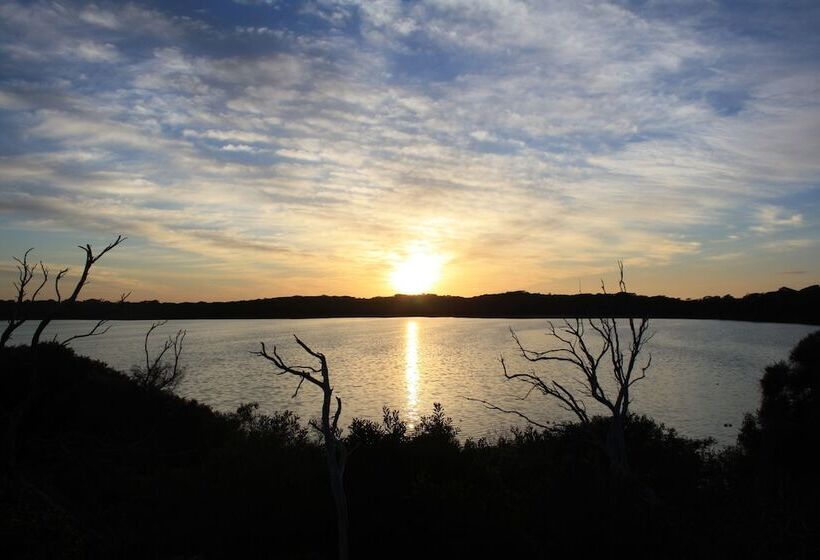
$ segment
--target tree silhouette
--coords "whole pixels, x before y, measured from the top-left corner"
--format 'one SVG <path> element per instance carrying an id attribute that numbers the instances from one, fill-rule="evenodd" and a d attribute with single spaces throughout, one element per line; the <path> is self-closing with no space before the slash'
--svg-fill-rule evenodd
<path id="1" fill-rule="evenodd" d="M 760 382 L 761 390 L 761 403 L 757 414 L 747 415 L 739 437 L 739 442 L 746 452 L 758 455 L 773 478 L 785 479 L 796 473 L 813 473 L 818 463 L 814 452 L 820 443 L 820 356 L 820 330 L 805 336 L 792 350 L 788 361 L 781 361 L 767 366 Z"/>
<path id="2" fill-rule="evenodd" d="M 28 256 L 35 249 L 31 248 L 24 253 L 23 258 L 13 257 L 17 264 L 17 279 L 14 283 L 15 293 L 14 303 L 6 327 L 0 337 L 0 348 L 4 347 L 16 329 L 27 321 L 26 308 L 36 300 L 37 296 L 48 281 L 48 270 L 41 261 L 36 265 L 31 265 L 28 261 Z M 28 299 L 26 299 L 29 285 L 34 278 L 36 270 L 39 265 L 43 277 L 41 282 Z"/>
<path id="3" fill-rule="evenodd" d="M 316 352 L 294 335 L 297 344 L 308 354 L 319 361 L 319 367 L 288 364 L 280 355 L 275 345 L 271 355 L 267 352 L 265 344 L 261 341 L 261 351 L 251 353 L 265 358 L 273 364 L 277 371 L 277 375 L 292 374 L 300 379 L 293 396 L 296 397 L 305 380 L 322 390 L 323 398 L 320 423 L 311 421 L 311 425 L 321 433 L 323 438 L 331 489 L 334 499 L 337 521 L 338 554 L 339 560 L 348 560 L 348 513 L 347 502 L 344 486 L 344 476 L 348 453 L 346 448 L 340 437 L 338 422 L 342 409 L 342 400 L 336 395 L 336 409 L 331 418 L 331 407 L 333 396 L 333 388 L 330 383 L 329 371 L 326 358 L 322 353 Z"/>
<path id="4" fill-rule="evenodd" d="M 126 240 L 128 238 L 119 234 L 116 239 L 95 255 L 90 244 L 77 246 L 84 251 L 86 257 L 83 270 L 74 288 L 69 296 L 64 300 L 60 291 L 60 283 L 64 276 L 68 273 L 69 269 L 67 268 L 60 270 L 56 276 L 54 285 L 57 301 L 57 309 L 69 306 L 75 303 L 82 289 L 88 282 L 88 278 L 93 265 L 103 256 L 108 252 Z M 53 313 L 40 321 L 32 337 L 31 342 L 32 347 L 36 346 L 39 342 L 43 331 L 54 318 Z M 127 297 L 123 296 L 121 302 Z"/>
<path id="5" fill-rule="evenodd" d="M 579 388 L 572 389 L 567 381 L 544 377 L 534 371 L 511 373 L 502 355 L 501 364 L 505 378 L 529 385 L 524 400 L 534 391 L 557 400 L 562 408 L 574 414 L 583 425 L 590 424 L 591 418 L 583 397 L 592 398 L 608 411 L 610 417 L 605 446 L 605 450 L 612 466 L 618 471 L 628 471 L 628 460 L 623 429 L 628 418 L 631 400 L 630 391 L 633 385 L 644 378 L 651 365 L 651 354 L 643 365 L 639 365 L 639 356 L 652 336 L 649 330 L 649 319 L 628 317 L 626 321 L 628 330 L 614 318 L 580 319 L 565 320 L 558 326 L 548 320 L 548 334 L 556 347 L 545 350 L 534 350 L 526 348 L 512 328 L 511 334 L 522 357 L 529 363 L 569 363 L 581 376 L 572 380 Z M 506 409 L 481 399 L 468 399 L 480 402 L 491 409 L 520 416 L 530 423 L 543 428 L 547 426 L 532 419 L 519 411 Z M 620 294 L 627 295 L 622 261 L 618 261 Z M 612 389 L 604 387 L 603 375 L 606 368 L 610 369 Z M 602 281 L 602 290 L 606 295 L 606 288 Z"/>

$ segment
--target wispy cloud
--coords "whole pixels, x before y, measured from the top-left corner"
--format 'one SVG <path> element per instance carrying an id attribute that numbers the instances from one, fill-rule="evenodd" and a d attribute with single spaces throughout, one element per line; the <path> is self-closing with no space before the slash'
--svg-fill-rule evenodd
<path id="1" fill-rule="evenodd" d="M 803 215 L 799 213 L 793 213 L 785 209 L 770 205 L 766 205 L 759 208 L 757 215 L 758 224 L 751 227 L 751 230 L 758 233 L 768 233 L 782 229 L 798 227 L 803 225 Z"/>
<path id="2" fill-rule="evenodd" d="M 389 267 L 395 256 L 422 242 L 449 259 L 441 292 L 471 293 L 520 288 L 559 292 L 580 276 L 597 277 L 619 257 L 638 270 L 667 270 L 649 290 L 688 294 L 679 284 L 694 261 L 717 267 L 726 260 L 747 259 L 768 271 L 764 256 L 777 247 L 789 247 L 794 259 L 813 259 L 811 268 L 789 260 L 781 268 L 818 269 L 812 241 L 820 237 L 817 220 L 820 140 L 816 22 L 818 9 L 785 15 L 775 4 L 750 15 L 722 3 L 694 2 L 685 9 L 630 8 L 607 2 L 383 1 L 323 0 L 303 3 L 242 2 L 218 15 L 170 6 L 161 11 L 136 4 L 3 3 L 0 46 L 0 120 L 8 134 L 0 142 L 0 226 L 15 233 L 1 244 L 7 252 L 18 252 L 31 228 L 80 236 L 126 230 L 147 262 L 152 250 L 178 257 L 187 267 L 168 269 L 177 285 L 210 269 L 216 290 L 201 297 L 218 298 L 247 289 L 246 297 L 296 292 L 372 294 L 388 292 Z M 143 274 L 145 290 L 168 290 Z M 234 276 L 238 267 L 261 282 Z M 184 291 L 175 287 L 162 293 L 173 298 Z"/>

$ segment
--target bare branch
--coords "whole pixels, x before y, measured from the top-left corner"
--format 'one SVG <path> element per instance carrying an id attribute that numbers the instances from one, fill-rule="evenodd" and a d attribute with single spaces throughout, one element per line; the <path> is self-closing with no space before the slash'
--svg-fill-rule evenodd
<path id="1" fill-rule="evenodd" d="M 65 347 L 75 340 L 89 337 L 102 335 L 108 332 L 110 328 L 110 326 L 107 319 L 103 319 L 98 321 L 90 330 L 82 334 L 75 335 L 68 338 L 60 344 Z M 101 330 L 102 326 L 106 327 Z"/>
<path id="2" fill-rule="evenodd" d="M 320 353 L 314 351 L 303 342 L 298 336 L 294 335 L 295 341 L 309 354 L 320 360 L 324 360 L 324 356 Z"/>
<path id="3" fill-rule="evenodd" d="M 70 337 L 61 343 L 62 346 L 68 346 L 69 343 L 77 339 L 103 335 L 109 331 L 111 327 L 108 319 L 100 319 L 88 332 Z M 132 292 L 122 293 L 118 301 L 119 304 L 123 304 Z M 146 346 L 145 350 L 147 354 L 147 336 L 146 339 Z M 154 326 L 149 330 L 149 334 L 155 327 Z M 56 334 L 53 341 L 56 342 Z M 104 325 L 104 329 L 100 330 Z"/>
<path id="4" fill-rule="evenodd" d="M 652 361 L 652 355 L 650 352 L 646 365 L 641 368 L 641 374 L 637 377 L 629 382 L 629 386 L 630 386 L 646 377 L 646 371 L 650 368 Z"/>
<path id="5" fill-rule="evenodd" d="M 70 268 L 64 268 L 59 271 L 55 278 L 55 290 L 58 303 L 62 302 L 62 298 L 59 287 L 60 282 L 65 275 L 69 272 Z"/>
<path id="6" fill-rule="evenodd" d="M 291 398 L 295 398 L 297 396 L 300 389 L 305 379 L 305 377 L 301 377 L 301 378 Z"/>
<path id="7" fill-rule="evenodd" d="M 342 409 L 342 400 L 337 396 L 335 397 L 337 405 L 336 411 L 334 415 L 331 427 L 335 433 L 338 431 L 338 422 Z"/>
<path id="8" fill-rule="evenodd" d="M 43 278 L 41 283 L 34 292 L 31 297 L 29 301 L 35 301 L 37 296 L 46 284 L 48 280 L 49 269 L 44 266 L 41 260 L 39 266 L 41 270 Z"/>
<path id="9" fill-rule="evenodd" d="M 118 235 L 116 239 L 110 243 L 95 256 L 92 248 L 90 244 L 77 246 L 86 253 L 86 260 L 83 271 L 71 295 L 66 301 L 69 302 L 75 302 L 82 288 L 88 283 L 88 276 L 93 265 L 103 256 L 112 249 L 125 241 L 128 238 L 122 235 Z"/>
<path id="10" fill-rule="evenodd" d="M 149 339 L 154 330 L 166 324 L 168 320 L 163 320 L 158 322 L 153 323 L 146 333 L 144 340 L 144 351 L 145 359 L 146 371 L 150 370 L 151 366 L 151 362 L 149 350 Z"/>
<path id="11" fill-rule="evenodd" d="M 506 379 L 516 379 L 532 385 L 526 396 L 527 396 L 536 388 L 541 391 L 544 395 L 548 395 L 557 399 L 561 408 L 576 415 L 582 423 L 588 423 L 589 419 L 586 411 L 586 407 L 583 402 L 578 400 L 568 391 L 556 381 L 552 381 L 548 384 L 539 377 L 533 373 L 518 373 L 510 374 L 508 371 L 503 356 L 500 361 Z"/>
<path id="12" fill-rule="evenodd" d="M 268 354 L 265 343 L 261 342 L 261 351 L 251 352 L 251 354 L 263 357 L 275 365 L 278 371 L 274 374 L 279 375 L 287 373 L 295 375 L 316 385 L 322 388 L 322 382 L 313 376 L 313 374 L 321 374 L 321 370 L 310 366 L 293 366 L 286 364 L 282 357 L 278 353 L 276 345 L 273 348 L 273 354 Z M 295 397 L 298 392 L 298 386 L 296 391 L 293 396 Z"/>
<path id="13" fill-rule="evenodd" d="M 549 429 L 549 426 L 536 421 L 519 411 L 510 409 L 505 409 L 498 406 L 485 400 L 463 396 L 460 397 L 466 400 L 476 402 L 483 404 L 486 408 L 508 414 L 512 414 L 520 417 L 532 425 L 545 429 Z"/>

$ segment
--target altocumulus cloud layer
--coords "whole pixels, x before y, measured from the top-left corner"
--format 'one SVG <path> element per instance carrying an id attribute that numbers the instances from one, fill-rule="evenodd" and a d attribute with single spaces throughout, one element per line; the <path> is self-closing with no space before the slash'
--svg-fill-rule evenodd
<path id="1" fill-rule="evenodd" d="M 615 258 L 625 259 L 633 290 L 688 296 L 805 285 L 820 280 L 820 94 L 820 11 L 816 2 L 640 2 L 390 1 L 320 0 L 301 3 L 272 1 L 143 3 L 5 2 L 0 6 L 0 245 L 5 261 L 34 244 L 52 264 L 74 263 L 79 256 L 73 242 L 101 242 L 122 231 L 131 238 L 95 277 L 97 296 L 134 288 L 136 298 L 221 299 L 301 293 L 386 294 L 391 265 L 413 251 L 435 252 L 447 260 L 438 292 L 468 294 L 515 289 L 557 291 L 596 290 L 599 275 L 611 276 Z"/>

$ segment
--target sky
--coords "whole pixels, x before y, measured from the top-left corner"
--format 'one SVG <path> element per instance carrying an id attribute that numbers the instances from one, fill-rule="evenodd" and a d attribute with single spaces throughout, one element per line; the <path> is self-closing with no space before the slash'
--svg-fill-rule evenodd
<path id="1" fill-rule="evenodd" d="M 516 290 L 550 293 L 597 292 L 602 278 L 614 288 L 619 258 L 624 260 L 629 291 L 685 297 L 748 293 L 820 282 L 820 2 L 691 0 L 595 2 L 484 0 L 316 0 L 301 2 L 236 0 L 127 3 L 1 2 L 0 12 L 0 297 L 12 297 L 13 259 L 28 250 L 52 268 L 81 269 L 83 254 L 76 244 L 103 246 L 120 233 L 129 239 L 98 262 L 83 296 L 110 298 L 131 290 L 131 300 L 205 301 L 320 294 L 373 296 L 413 290 L 413 273 L 424 291 L 465 296 Z"/>

